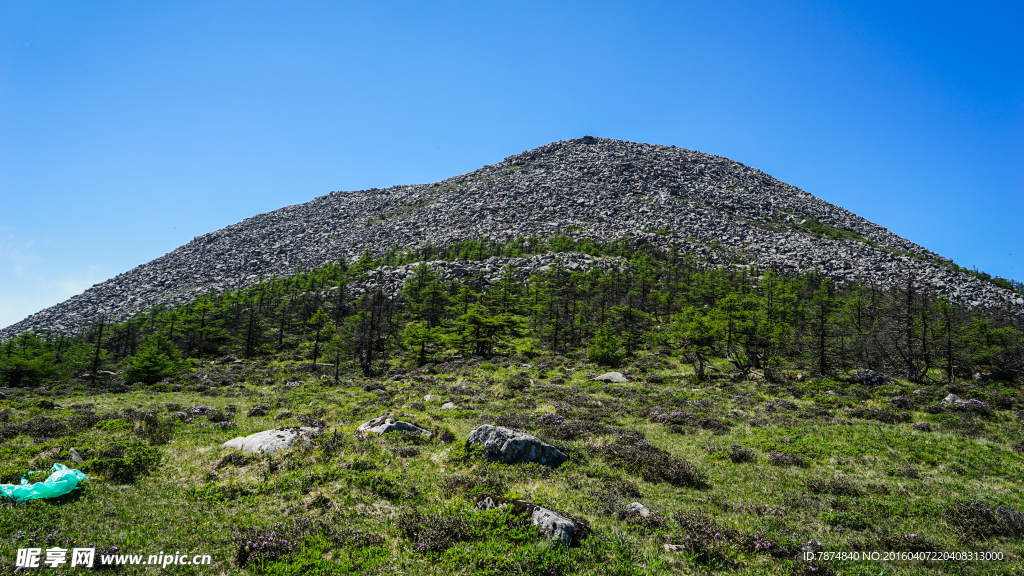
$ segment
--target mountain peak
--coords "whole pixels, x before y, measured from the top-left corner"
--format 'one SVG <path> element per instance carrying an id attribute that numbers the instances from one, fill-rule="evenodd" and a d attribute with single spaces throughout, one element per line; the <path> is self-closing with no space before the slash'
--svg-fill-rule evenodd
<path id="1" fill-rule="evenodd" d="M 884 288 L 911 279 L 970 306 L 1023 307 L 1024 298 L 955 270 L 948 260 L 850 212 L 757 170 L 726 158 L 682 148 L 589 137 L 549 143 L 471 172 L 433 183 L 327 194 L 304 203 L 265 213 L 199 237 L 172 252 L 89 289 L 83 293 L 0 331 L 0 339 L 37 327 L 74 333 L 103 316 L 120 320 L 156 305 L 185 303 L 206 292 L 245 287 L 268 275 L 288 275 L 341 259 L 353 260 L 366 250 L 378 255 L 390 248 L 410 249 L 429 244 L 440 246 L 466 239 L 510 241 L 520 236 L 551 236 L 561 233 L 604 241 L 620 239 L 688 252 L 709 266 L 740 265 L 794 272 L 816 269 L 840 282 L 858 279 Z"/>

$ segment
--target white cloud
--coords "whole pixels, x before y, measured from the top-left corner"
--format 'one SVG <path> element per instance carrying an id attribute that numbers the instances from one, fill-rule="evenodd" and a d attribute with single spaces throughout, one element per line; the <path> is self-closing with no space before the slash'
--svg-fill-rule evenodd
<path id="1" fill-rule="evenodd" d="M 0 327 L 5 327 L 20 321 L 30 315 L 82 292 L 94 284 L 106 278 L 106 274 L 98 266 L 90 266 L 84 270 L 54 273 L 50 270 L 61 267 L 55 262 L 48 262 L 33 249 L 34 240 L 17 240 L 12 229 L 0 227 Z"/>

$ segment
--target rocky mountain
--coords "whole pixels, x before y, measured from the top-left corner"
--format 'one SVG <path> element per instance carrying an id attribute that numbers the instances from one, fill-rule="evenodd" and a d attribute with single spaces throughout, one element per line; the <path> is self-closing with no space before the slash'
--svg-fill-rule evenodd
<path id="1" fill-rule="evenodd" d="M 850 212 L 754 169 L 726 158 L 674 147 L 588 137 L 550 144 L 509 157 L 500 162 L 437 183 L 328 194 L 304 203 L 261 214 L 200 237 L 161 257 L 94 286 L 80 294 L 0 331 L 0 340 L 29 329 L 48 328 L 74 333 L 104 315 L 119 320 L 156 305 L 188 302 L 201 293 L 250 286 L 262 276 L 293 274 L 297 267 L 309 269 L 340 259 L 354 260 L 366 249 L 378 254 L 393 246 L 411 248 L 430 243 L 440 246 L 464 239 L 512 240 L 518 236 L 549 236 L 559 233 L 608 241 L 621 237 L 689 252 L 708 265 L 740 265 L 785 271 L 820 270 L 841 282 L 858 278 L 882 286 L 893 286 L 910 278 L 969 306 L 1009 308 L 1024 312 L 1024 297 L 950 268 L 948 260 Z M 506 262 L 445 264 L 451 274 L 498 269 Z M 512 262 L 523 274 L 551 262 L 550 256 Z M 406 270 L 381 270 L 383 287 L 399 286 Z M 574 264 L 593 265 L 588 258 Z"/>

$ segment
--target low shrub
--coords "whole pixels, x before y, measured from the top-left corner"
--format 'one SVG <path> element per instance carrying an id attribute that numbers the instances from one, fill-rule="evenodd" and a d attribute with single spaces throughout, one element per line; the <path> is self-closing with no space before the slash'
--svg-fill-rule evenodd
<path id="1" fill-rule="evenodd" d="M 37 416 L 26 421 L 17 428 L 22 433 L 28 435 L 38 442 L 48 439 L 57 438 L 71 433 L 71 431 L 65 423 L 55 418 L 44 416 Z"/>
<path id="2" fill-rule="evenodd" d="M 1024 535 L 1024 513 L 1007 505 L 998 504 L 994 506 L 980 500 L 957 500 L 946 509 L 945 514 L 948 521 L 959 529 L 963 540 L 973 540 L 999 536 L 1019 536 Z"/>
<path id="3" fill-rule="evenodd" d="M 755 452 L 742 446 L 733 444 L 730 448 L 729 453 L 730 460 L 734 463 L 743 463 L 747 462 L 754 463 L 757 461 L 757 456 Z"/>
<path id="4" fill-rule="evenodd" d="M 639 475 L 649 482 L 666 482 L 676 486 L 699 487 L 706 487 L 706 474 L 695 466 L 649 443 L 646 439 L 628 434 L 616 434 L 614 443 L 602 447 L 601 454 L 610 465 Z"/>
<path id="5" fill-rule="evenodd" d="M 240 567 L 247 567 L 259 562 L 271 562 L 294 552 L 301 546 L 302 538 L 288 530 L 280 523 L 276 523 L 270 528 L 252 528 L 234 533 L 235 555 L 235 562 Z"/>
<path id="6" fill-rule="evenodd" d="M 786 453 L 778 451 L 772 451 L 767 454 L 767 459 L 770 464 L 778 466 L 790 466 L 805 467 L 808 465 L 805 459 L 800 454 L 794 453 Z"/>
<path id="7" fill-rule="evenodd" d="M 82 471 L 99 472 L 112 481 L 122 484 L 132 484 L 158 466 L 162 457 L 161 453 L 156 449 L 141 442 L 135 441 L 128 442 L 117 442 L 100 451 L 97 457 L 82 464 Z"/>
<path id="8" fill-rule="evenodd" d="M 434 552 L 443 552 L 456 543 L 469 541 L 476 538 L 473 524 L 470 518 L 470 512 L 466 511 L 451 513 L 439 512 L 424 514 L 417 508 L 401 511 L 398 517 L 396 523 L 401 534 L 407 539 L 413 541 L 415 551 L 423 553 Z"/>
<path id="9" fill-rule="evenodd" d="M 847 478 L 841 476 L 827 480 L 819 478 L 814 478 L 808 481 L 806 485 L 809 491 L 815 494 L 829 494 L 837 496 L 850 496 L 855 497 L 860 495 L 861 491 L 854 483 Z"/>

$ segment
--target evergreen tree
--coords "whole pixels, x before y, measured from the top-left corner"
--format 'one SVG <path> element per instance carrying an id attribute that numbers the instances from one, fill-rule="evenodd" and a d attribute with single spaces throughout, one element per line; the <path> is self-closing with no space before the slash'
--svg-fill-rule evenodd
<path id="1" fill-rule="evenodd" d="M 137 354 L 129 359 L 124 372 L 125 377 L 128 382 L 142 382 L 148 384 L 153 384 L 167 377 L 173 376 L 180 367 L 181 363 L 180 351 L 166 334 L 159 333 L 149 336 L 139 348 Z"/>

